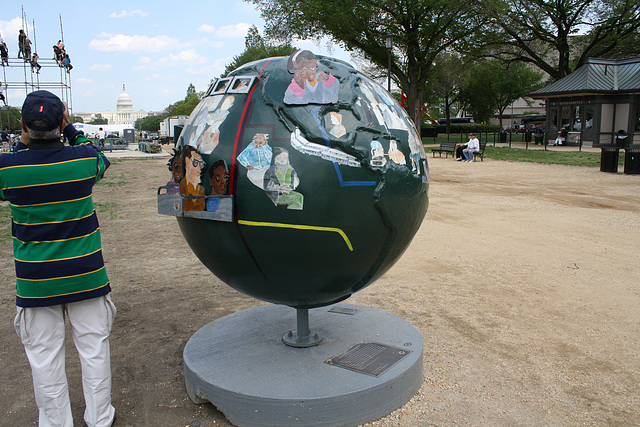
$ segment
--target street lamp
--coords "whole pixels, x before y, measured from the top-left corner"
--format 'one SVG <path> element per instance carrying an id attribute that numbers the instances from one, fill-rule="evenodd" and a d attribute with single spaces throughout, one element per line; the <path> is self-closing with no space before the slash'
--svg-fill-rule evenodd
<path id="1" fill-rule="evenodd" d="M 393 48 L 393 34 L 389 33 L 387 33 L 386 38 L 386 46 L 388 53 L 388 92 L 392 91 L 391 90 L 391 76 L 390 72 L 391 64 L 391 52 Z"/>

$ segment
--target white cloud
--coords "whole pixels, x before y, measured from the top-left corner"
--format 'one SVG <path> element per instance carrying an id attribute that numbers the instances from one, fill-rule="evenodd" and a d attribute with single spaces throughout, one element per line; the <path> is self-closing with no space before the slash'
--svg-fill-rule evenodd
<path id="1" fill-rule="evenodd" d="M 198 28 L 198 31 L 205 32 L 213 32 L 215 31 L 215 27 L 210 25 L 204 24 Z"/>
<path id="2" fill-rule="evenodd" d="M 122 34 L 111 34 L 103 33 L 98 35 L 99 39 L 94 39 L 89 42 L 89 49 L 105 52 L 156 52 L 168 50 L 173 50 L 179 47 L 180 43 L 177 39 L 164 35 L 150 37 L 139 35 L 135 35 L 131 36 Z"/>
<path id="3" fill-rule="evenodd" d="M 148 15 L 148 12 L 144 11 L 138 9 L 138 10 L 127 11 L 123 10 L 121 12 L 117 13 L 112 13 L 108 16 L 111 18 L 120 18 L 132 16 L 137 15 L 144 17 Z"/>
<path id="4" fill-rule="evenodd" d="M 202 74 L 206 74 L 210 75 L 214 74 L 215 68 L 210 65 L 206 65 L 208 66 L 196 67 L 188 67 L 183 71 L 187 74 L 193 75 Z"/>
<path id="5" fill-rule="evenodd" d="M 93 79 L 89 78 L 79 78 L 75 79 L 75 82 L 81 84 L 89 84 L 93 83 Z"/>
<path id="6" fill-rule="evenodd" d="M 199 39 L 195 42 L 190 43 L 191 45 L 202 46 L 208 46 L 212 48 L 220 48 L 224 47 L 224 42 L 211 40 L 206 37 L 204 37 Z"/>
<path id="7" fill-rule="evenodd" d="M 251 25 L 246 23 L 237 23 L 239 24 L 224 26 L 219 28 L 216 32 L 216 36 L 223 38 L 244 38 L 246 35 Z"/>
<path id="8" fill-rule="evenodd" d="M 0 20 L 0 35 L 2 35 L 5 42 L 9 47 L 9 41 L 7 41 L 8 35 L 16 35 L 16 39 L 18 32 L 22 27 L 22 20 L 18 17 L 17 17 L 9 21 Z"/>
<path id="9" fill-rule="evenodd" d="M 88 67 L 88 69 L 92 71 L 107 71 L 111 69 L 113 65 L 109 64 L 94 64 Z"/>
<path id="10" fill-rule="evenodd" d="M 177 61 L 191 63 L 202 63 L 206 61 L 206 58 L 195 51 L 195 49 L 191 49 L 189 50 L 182 51 L 177 54 L 170 54 L 169 57 L 171 61 Z"/>
<path id="11" fill-rule="evenodd" d="M 146 70 L 156 70 L 174 66 L 186 66 L 194 64 L 201 64 L 207 62 L 207 58 L 196 52 L 195 49 L 190 49 L 181 51 L 175 54 L 172 53 L 166 56 L 153 61 L 148 57 L 141 57 L 139 60 L 139 65 L 133 68 L 135 71 Z"/>

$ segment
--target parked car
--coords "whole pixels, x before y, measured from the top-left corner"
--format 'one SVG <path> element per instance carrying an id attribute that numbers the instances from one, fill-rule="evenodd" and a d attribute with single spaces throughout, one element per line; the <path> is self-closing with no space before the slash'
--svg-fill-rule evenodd
<path id="1" fill-rule="evenodd" d="M 527 115 L 523 116 L 522 120 L 520 125 L 524 127 L 523 131 L 535 132 L 536 129 L 540 128 L 544 129 L 546 122 L 546 115 L 542 114 L 538 114 L 534 115 Z"/>
<path id="2" fill-rule="evenodd" d="M 507 126 L 504 130 L 504 132 L 509 133 L 519 133 L 523 132 L 525 128 L 524 125 L 520 124 L 514 124 Z"/>

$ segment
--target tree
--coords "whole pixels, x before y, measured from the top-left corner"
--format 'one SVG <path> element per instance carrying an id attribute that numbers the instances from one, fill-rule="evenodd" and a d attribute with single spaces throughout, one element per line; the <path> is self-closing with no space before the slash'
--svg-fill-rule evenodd
<path id="1" fill-rule="evenodd" d="M 390 69 L 395 82 L 407 95 L 409 114 L 420 132 L 422 106 L 426 84 L 434 61 L 439 53 L 455 48 L 457 43 L 475 33 L 483 23 L 474 7 L 476 2 L 472 0 L 256 0 L 246 0 L 258 6 L 266 23 L 266 33 L 275 39 L 288 41 L 295 37 L 302 39 L 328 37 L 349 51 L 363 52 L 369 61 L 383 69 L 387 69 L 388 53 L 385 42 L 387 33 L 393 34 L 393 49 Z"/>
<path id="2" fill-rule="evenodd" d="M 97 114 L 95 118 L 88 122 L 88 124 L 96 125 L 107 124 L 108 124 L 108 119 L 101 116 L 101 114 Z"/>
<path id="3" fill-rule="evenodd" d="M 502 126 L 503 114 L 506 108 L 518 99 L 523 97 L 540 86 L 542 77 L 541 73 L 522 63 L 513 63 L 506 67 L 500 62 L 496 60 L 485 60 L 474 64 L 470 69 L 466 77 L 461 96 L 467 107 L 477 122 L 488 122 L 495 112 L 498 112 L 500 126 Z"/>
<path id="4" fill-rule="evenodd" d="M 426 99 L 431 102 L 444 103 L 444 113 L 446 121 L 446 133 L 450 133 L 450 128 L 451 106 L 459 100 L 464 80 L 468 67 L 464 60 L 460 55 L 447 53 L 442 53 L 436 58 L 430 79 L 428 81 Z"/>
<path id="5" fill-rule="evenodd" d="M 82 123 L 84 122 L 82 117 L 78 116 L 71 116 L 71 122 L 74 123 Z"/>
<path id="6" fill-rule="evenodd" d="M 0 129 L 4 129 L 5 127 L 9 130 L 17 130 L 21 129 L 21 109 L 13 107 L 7 107 L 0 109 Z"/>
<path id="7" fill-rule="evenodd" d="M 612 53 L 621 45 L 628 45 L 627 40 L 638 36 L 637 28 L 640 23 L 640 2 L 636 0 L 485 0 L 480 3 L 484 15 L 491 24 L 486 33 L 490 38 L 482 48 L 486 49 L 483 54 L 510 62 L 517 61 L 533 64 L 549 75 L 554 81 L 563 78 L 585 63 L 589 57 L 602 57 Z M 640 48 L 636 43 L 635 54 L 640 53 Z"/>
<path id="8" fill-rule="evenodd" d="M 193 110 L 198 104 L 204 95 L 204 92 L 197 93 L 193 84 L 189 84 L 185 98 L 170 105 L 166 108 L 163 114 L 163 119 L 170 116 L 186 115 L 186 116 L 190 115 Z"/>
<path id="9" fill-rule="evenodd" d="M 260 35 L 257 27 L 253 24 L 248 31 L 245 40 L 245 51 L 234 57 L 232 61 L 226 67 L 224 72 L 220 77 L 226 77 L 230 72 L 243 65 L 250 62 L 266 58 L 280 56 L 288 56 L 295 52 L 296 48 L 287 43 L 280 45 L 274 45 L 268 42 Z"/>
<path id="10" fill-rule="evenodd" d="M 134 127 L 137 130 L 143 130 L 149 132 L 158 132 L 160 127 L 160 123 L 167 117 L 163 115 L 152 115 L 154 116 L 149 116 L 142 118 L 136 120 Z"/>

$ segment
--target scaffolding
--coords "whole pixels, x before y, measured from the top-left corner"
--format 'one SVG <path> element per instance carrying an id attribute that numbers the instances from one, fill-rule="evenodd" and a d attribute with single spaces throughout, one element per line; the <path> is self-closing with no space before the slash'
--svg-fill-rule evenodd
<path id="1" fill-rule="evenodd" d="M 39 69 L 33 65 L 30 58 L 17 58 L 18 52 L 12 54 L 11 51 L 7 62 L 2 62 L 2 84 L 0 88 L 5 98 L 7 106 L 0 105 L 0 128 L 7 127 L 11 129 L 18 129 L 20 124 L 10 123 L 11 116 L 10 109 L 20 109 L 21 105 L 16 105 L 16 99 L 21 104 L 21 100 L 29 93 L 38 90 L 47 90 L 55 94 L 63 101 L 67 103 L 71 115 L 73 110 L 71 83 L 71 76 L 62 63 L 58 63 L 54 58 L 50 59 L 42 57 L 53 57 L 52 47 L 47 48 L 48 55 L 39 55 L 37 62 Z M 35 29 L 35 22 L 33 22 L 32 29 L 33 36 L 31 54 L 38 53 Z M 23 20 L 22 27 L 28 38 L 29 32 L 25 14 L 23 9 L 22 16 Z M 60 16 L 60 40 L 64 43 L 61 14 Z"/>

